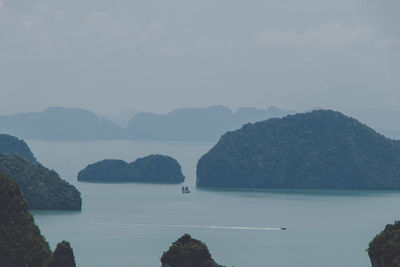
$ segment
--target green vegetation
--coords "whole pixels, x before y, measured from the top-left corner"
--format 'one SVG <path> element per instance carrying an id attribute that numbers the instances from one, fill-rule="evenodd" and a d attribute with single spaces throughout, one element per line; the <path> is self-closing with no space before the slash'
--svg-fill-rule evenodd
<path id="1" fill-rule="evenodd" d="M 190 266 L 197 267 L 223 267 L 217 264 L 212 258 L 206 245 L 202 242 L 198 240 L 194 239 L 189 235 L 185 234 L 172 244 L 167 252 L 164 252 L 161 258 L 162 267 L 186 267 Z"/>
<path id="2" fill-rule="evenodd" d="M 15 154 L 28 160 L 31 164 L 35 165 L 39 164 L 30 149 L 24 141 L 13 136 L 5 134 L 0 134 L 0 154 L 4 154 L 11 155 Z"/>
<path id="3" fill-rule="evenodd" d="M 11 178 L 20 185 L 24 198 L 27 200 L 29 209 L 45 210 L 81 210 L 81 198 L 80 193 L 76 188 L 60 178 L 58 174 L 54 170 L 50 170 L 40 165 L 32 165 L 27 160 L 16 155 L 0 155 L 0 171 Z"/>
<path id="4" fill-rule="evenodd" d="M 0 173 L 0 260 L 1 266 L 43 266 L 46 260 L 50 257 L 51 253 L 49 246 L 45 239 L 41 234 L 39 229 L 35 224 L 33 218 L 28 212 L 26 203 L 22 196 L 18 185 L 12 180 Z"/>
<path id="5" fill-rule="evenodd" d="M 339 189 L 400 189 L 400 141 L 390 140 L 354 119 L 348 117 L 338 112 L 327 110 L 318 110 L 312 112 L 287 116 L 281 119 L 272 119 L 252 124 L 245 125 L 239 130 L 225 133 L 216 145 L 199 160 L 197 167 L 197 187 L 236 187 L 259 188 Z"/>
<path id="6" fill-rule="evenodd" d="M 181 171 L 181 167 L 177 161 L 171 157 L 162 155 L 150 155 L 143 158 L 140 158 L 129 164 L 121 160 L 103 160 L 89 165 L 78 173 L 78 181 L 87 181 L 100 182 L 104 181 L 109 182 L 143 182 L 166 183 L 179 183 L 183 182 L 185 178 Z"/>
<path id="7" fill-rule="evenodd" d="M 27 203 L 23 198 L 19 187 L 17 183 L 11 179 L 0 173 L 0 266 L 5 267 L 44 267 L 48 266 L 49 261 L 64 262 L 68 262 L 68 264 L 62 264 L 52 265 L 48 267 L 75 267 L 74 259 L 72 253 L 69 243 L 64 241 L 58 245 L 53 257 L 48 243 L 41 234 L 39 229 L 34 222 L 32 215 L 27 210 Z M 64 258 L 64 261 L 59 261 L 60 258 Z"/>
<path id="8" fill-rule="evenodd" d="M 372 267 L 400 267 L 400 222 L 396 221 L 394 225 L 386 225 L 384 231 L 378 235 L 370 242 L 368 252 L 372 265 Z"/>

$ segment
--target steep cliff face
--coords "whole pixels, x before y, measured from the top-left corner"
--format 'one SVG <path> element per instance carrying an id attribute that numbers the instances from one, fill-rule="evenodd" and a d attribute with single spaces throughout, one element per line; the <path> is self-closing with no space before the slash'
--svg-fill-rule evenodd
<path id="1" fill-rule="evenodd" d="M 393 225 L 388 224 L 383 231 L 372 240 L 369 245 L 368 253 L 373 267 L 400 267 L 400 222 L 396 221 Z"/>
<path id="2" fill-rule="evenodd" d="M 259 188 L 288 188 L 311 189 L 400 189 L 400 142 L 388 139 L 366 126 L 357 121 L 338 112 L 327 110 L 318 110 L 312 112 L 293 115 L 278 119 L 272 119 L 244 126 L 239 130 L 224 134 L 216 145 L 199 160 L 197 167 L 197 187 L 236 187 Z"/>
<path id="3" fill-rule="evenodd" d="M 35 224 L 32 216 L 28 213 L 26 203 L 22 196 L 18 185 L 11 179 L 0 173 L 0 260 L 1 266 L 19 266 L 30 266 L 28 267 L 44 266 L 51 255 L 51 251 L 49 246 L 45 239 L 41 234 L 39 229 Z"/>
<path id="4" fill-rule="evenodd" d="M 20 185 L 24 198 L 27 200 L 29 209 L 45 210 L 80 210 L 82 202 L 80 193 L 76 188 L 60 178 L 56 172 L 48 169 L 39 164 L 35 165 L 30 164 L 27 160 L 16 155 L 0 155 L 0 171 L 12 179 Z"/>
<path id="5" fill-rule="evenodd" d="M 167 252 L 164 252 L 161 258 L 162 267 L 186 267 L 190 266 L 207 267 L 223 267 L 217 264 L 212 258 L 210 253 L 206 245 L 202 242 L 198 240 L 194 239 L 189 235 L 185 234 L 172 244 Z"/>

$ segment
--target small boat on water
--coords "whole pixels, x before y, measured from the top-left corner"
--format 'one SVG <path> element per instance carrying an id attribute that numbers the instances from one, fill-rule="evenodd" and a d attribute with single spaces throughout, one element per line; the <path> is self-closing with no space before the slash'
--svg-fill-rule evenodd
<path id="1" fill-rule="evenodd" d="M 283 230 L 287 230 L 287 228 L 286 227 L 282 227 L 279 229 Z"/>
<path id="2" fill-rule="evenodd" d="M 182 193 L 191 193 L 191 192 L 188 188 L 187 186 L 182 186 Z"/>

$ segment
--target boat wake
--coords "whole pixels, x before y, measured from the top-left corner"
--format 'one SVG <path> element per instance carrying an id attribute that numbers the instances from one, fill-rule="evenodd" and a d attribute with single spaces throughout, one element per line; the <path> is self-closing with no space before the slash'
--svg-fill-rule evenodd
<path id="1" fill-rule="evenodd" d="M 94 225 L 102 225 L 125 226 L 130 226 L 149 227 L 172 228 L 188 228 L 211 229 L 217 229 L 238 230 L 251 230 L 272 231 L 276 231 L 287 230 L 287 228 L 281 227 L 257 227 L 235 226 L 225 226 L 203 225 L 192 225 L 170 224 L 154 224 L 126 223 L 104 222 L 70 222 L 68 223 L 74 224 L 78 224 L 83 225 L 81 224 Z"/>

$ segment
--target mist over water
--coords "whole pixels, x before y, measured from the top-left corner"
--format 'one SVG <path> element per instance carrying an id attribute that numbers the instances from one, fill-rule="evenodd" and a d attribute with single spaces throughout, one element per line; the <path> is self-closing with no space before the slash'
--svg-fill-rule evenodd
<path id="1" fill-rule="evenodd" d="M 196 189 L 196 163 L 223 134 L 247 124 L 315 109 L 331 109 L 355 118 L 393 141 L 382 140 L 378 135 L 366 142 L 358 138 L 363 131 L 352 130 L 346 146 L 339 138 L 335 144 L 326 136 L 343 135 L 345 125 L 321 135 L 321 148 L 332 143 L 337 154 L 332 159 L 343 159 L 347 166 L 329 164 L 320 168 L 331 155 L 331 149 L 324 156 L 312 145 L 305 150 L 310 157 L 302 177 L 308 177 L 311 171 L 322 169 L 333 175 L 338 170 L 352 170 L 365 180 L 365 169 L 371 165 L 372 180 L 384 180 L 382 173 L 397 168 L 398 154 L 390 144 L 400 141 L 400 0 L 350 0 L 321 1 L 317 0 L 217 0 L 190 1 L 130 0 L 111 1 L 99 0 L 73 1 L 40 0 L 30 1 L 0 0 L 0 131 L 25 140 L 40 163 L 58 173 L 82 193 L 82 211 L 31 211 L 41 231 L 53 248 L 64 239 L 70 241 L 79 267 L 95 267 L 160 266 L 160 256 L 185 232 L 206 243 L 216 262 L 225 266 L 248 267 L 360 267 L 371 266 L 366 250 L 370 241 L 388 224 L 399 218 L 400 191 L 324 191 L 318 190 Z M 105 159 L 119 159 L 130 162 L 150 154 L 164 154 L 177 159 L 187 180 L 181 185 L 134 183 L 85 183 L 77 181 L 77 173 L 89 164 Z M 309 133 L 309 128 L 296 135 L 296 129 L 290 125 L 280 133 L 293 132 L 293 145 L 285 140 L 279 144 L 273 135 L 274 150 L 287 162 L 303 166 L 302 156 L 292 157 L 305 141 L 300 138 Z M 256 142 L 239 161 L 258 163 L 240 174 L 239 180 L 263 164 L 262 152 L 274 157 L 269 163 L 275 163 L 275 155 Z M 352 146 L 357 139 L 362 150 L 343 151 L 338 149 Z M 378 157 L 370 145 L 374 139 L 383 157 Z M 189 186 L 190 194 L 181 194 L 181 186 Z M 346 175 L 336 175 L 331 181 L 337 182 Z M 212 169 L 207 176 L 211 180 L 216 172 Z M 233 164 L 223 170 L 231 170 L 240 165 Z M 341 155 L 356 159 L 354 164 Z M 317 130 L 322 123 L 312 123 Z M 231 142 L 228 146 L 239 153 Z M 233 175 L 225 175 L 230 182 Z"/>
<path id="2" fill-rule="evenodd" d="M 87 142 L 45 142 L 28 140 L 28 144 L 41 163 L 55 170 L 82 192 L 83 208 L 81 212 L 59 211 L 34 211 L 35 221 L 52 246 L 64 239 L 69 240 L 74 250 L 78 266 L 160 266 L 159 258 L 180 235 L 188 233 L 206 243 L 216 261 L 227 266 L 282 266 L 325 266 L 329 267 L 346 266 L 364 267 L 370 265 L 366 250 L 370 241 L 386 224 L 395 221 L 400 201 L 400 193 L 396 191 L 322 191 L 300 190 L 200 190 L 195 188 L 195 168 L 197 160 L 212 147 L 213 143 L 145 142 L 115 141 Z M 88 164 L 106 158 L 117 158 L 130 161 L 151 153 L 160 153 L 172 156 L 180 162 L 192 194 L 181 194 L 181 185 L 169 185 L 134 183 L 110 184 L 84 183 L 75 181 L 77 173 Z M 287 227 L 286 231 L 265 230 L 270 228 L 277 229 Z"/>

